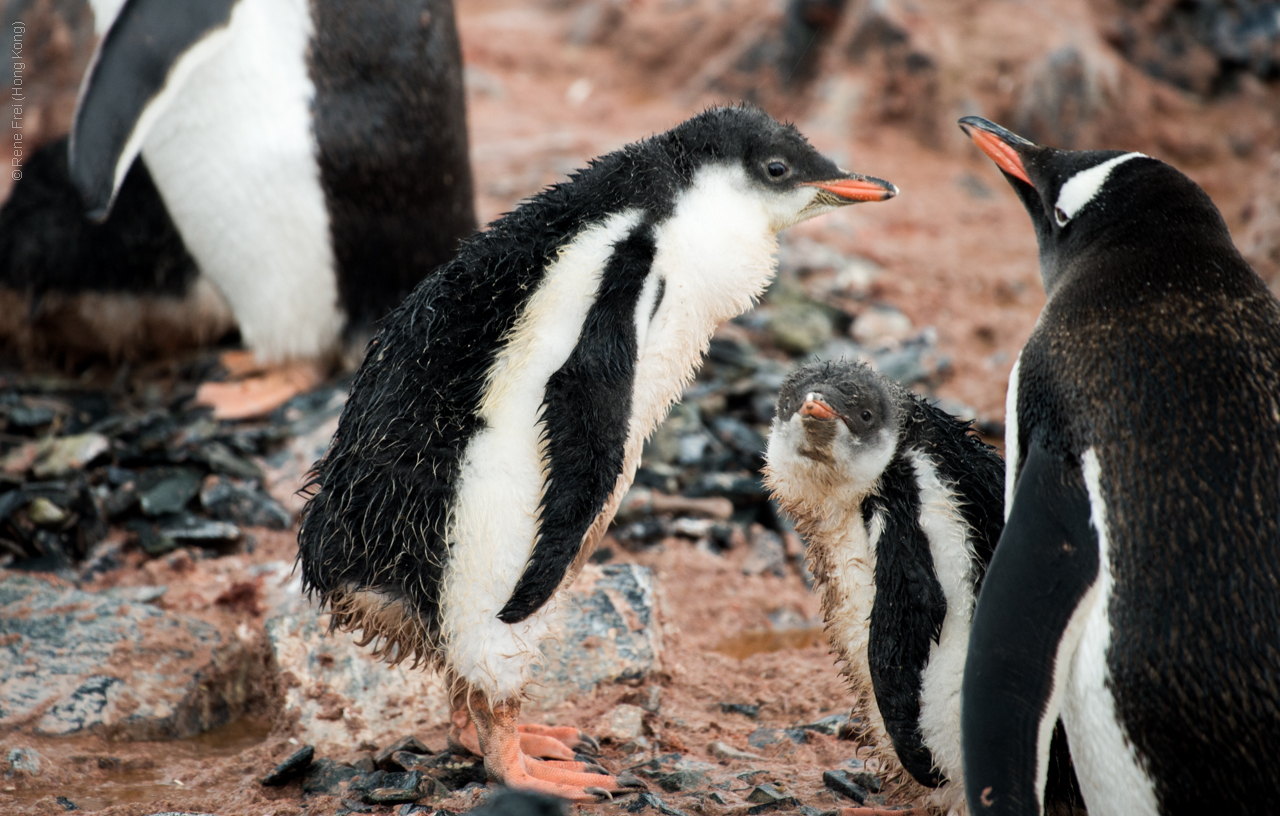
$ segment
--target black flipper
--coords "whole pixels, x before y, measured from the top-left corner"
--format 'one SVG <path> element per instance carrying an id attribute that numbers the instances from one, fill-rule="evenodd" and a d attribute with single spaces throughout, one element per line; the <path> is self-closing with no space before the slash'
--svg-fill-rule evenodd
<path id="1" fill-rule="evenodd" d="M 539 535 L 528 563 L 511 597 L 497 617 L 508 625 L 525 619 L 549 600 L 579 552 L 584 537 L 616 485 L 624 463 L 624 449 L 630 426 L 632 388 L 638 349 L 635 327 L 635 309 L 653 260 L 655 246 L 650 227 L 643 223 L 627 238 L 618 242 L 603 274 L 597 298 L 588 313 L 576 346 L 567 361 L 549 380 L 543 406 L 548 474 L 541 507 Z"/>
<path id="2" fill-rule="evenodd" d="M 70 140 L 69 166 L 72 178 L 84 201 L 89 217 L 98 220 L 105 218 L 128 168 L 136 157 L 145 134 L 138 128 L 150 124 L 172 97 L 164 91 L 175 77 L 174 68 L 183 57 L 228 25 L 236 0 L 204 0 L 192 3 L 174 3 L 169 0 L 127 0 L 100 43 L 81 89 Z M 204 59 L 216 52 L 215 47 L 198 52 Z"/>
<path id="3" fill-rule="evenodd" d="M 1055 676 L 1058 648 L 1074 612 L 1099 575 L 1098 537 L 1090 522 L 1090 503 L 1080 463 L 1046 451 L 1038 442 L 1031 445 L 1016 484 L 1010 515 L 984 581 L 974 614 L 962 688 L 961 732 L 968 803 L 973 814 L 1039 814 L 1041 793 L 1038 789 L 1038 742 L 1042 728 L 1057 721 L 1058 711 L 1048 711 Z"/>

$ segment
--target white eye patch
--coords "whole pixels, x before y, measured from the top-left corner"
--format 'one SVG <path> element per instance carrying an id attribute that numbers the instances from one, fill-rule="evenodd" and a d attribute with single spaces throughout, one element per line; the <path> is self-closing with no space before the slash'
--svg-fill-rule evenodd
<path id="1" fill-rule="evenodd" d="M 1059 226 L 1063 226 L 1075 216 L 1081 209 L 1093 199 L 1102 188 L 1115 167 L 1131 159 L 1138 158 L 1146 158 L 1145 154 L 1134 152 L 1115 157 L 1078 173 L 1061 186 L 1054 210 L 1055 218 Z"/>

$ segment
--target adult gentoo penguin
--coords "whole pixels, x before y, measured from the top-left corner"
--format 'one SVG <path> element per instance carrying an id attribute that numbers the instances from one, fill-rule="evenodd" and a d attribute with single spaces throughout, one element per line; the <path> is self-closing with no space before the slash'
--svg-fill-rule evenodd
<path id="1" fill-rule="evenodd" d="M 18 184 L 4 226 L 4 279 L 38 296 L 84 291 L 172 292 L 182 276 L 158 272 L 145 251 L 112 266 L 106 280 L 92 277 L 106 263 L 96 255 L 104 229 L 83 221 L 84 208 L 96 220 L 156 193 L 202 277 L 224 296 L 252 358 L 238 358 L 240 369 L 269 368 L 266 375 L 246 382 L 206 385 L 201 394 L 223 417 L 259 412 L 316 377 L 316 365 L 339 352 L 344 332 L 358 335 L 396 306 L 431 269 L 453 256 L 459 240 L 474 229 L 460 54 L 450 0 L 218 0 L 178 4 L 154 0 L 92 0 L 100 40 L 77 102 L 63 183 L 80 191 L 83 209 L 69 211 L 58 187 L 55 162 L 37 185 Z M 116 198 L 134 176 L 132 197 Z"/>
<path id="2" fill-rule="evenodd" d="M 766 483 L 808 541 L 808 554 L 820 592 L 828 635 L 856 697 L 855 712 L 867 722 L 866 733 L 897 801 L 925 800 L 929 811 L 965 812 L 960 739 L 960 686 L 975 598 L 1003 526 L 1004 462 L 964 423 L 857 362 L 810 363 L 793 371 L 781 388 L 767 452 Z M 1071 801 L 1069 758 L 1063 737 L 1055 748 L 1054 799 L 1067 808 Z"/>
<path id="3" fill-rule="evenodd" d="M 1098 814 L 1251 813 L 1273 798 L 1280 781 L 1280 542 L 1276 506 L 1280 488 L 1280 305 L 1235 249 L 1223 219 L 1206 193 L 1174 168 L 1139 153 L 1056 150 L 1029 142 L 981 118 L 967 117 L 960 125 L 1001 168 L 1030 214 L 1039 242 L 1047 304 L 1010 377 L 1007 413 L 1007 523 L 977 602 L 963 684 L 962 735 L 967 793 L 973 813 L 1038 814 L 1051 724 L 1061 715 L 1088 810 Z"/>
<path id="4" fill-rule="evenodd" d="M 623 786 L 613 777 L 581 773 L 581 765 L 531 760 L 515 725 L 529 671 L 554 613 L 556 596 L 595 548 L 633 477 L 644 441 L 690 380 L 717 324 L 748 309 L 772 275 L 779 230 L 848 203 L 889 199 L 897 190 L 887 182 L 846 173 L 818 154 L 796 130 L 749 106 L 707 110 L 669 131 L 623 148 L 530 199 L 465 243 L 456 259 L 428 277 L 390 318 L 370 346 L 327 455 L 316 465 L 315 494 L 304 511 L 299 540 L 304 583 L 333 610 L 335 626 L 363 631 L 389 659 L 413 658 L 445 671 L 456 689 L 452 739 L 483 753 L 488 771 L 498 781 L 582 800 Z M 572 760 L 572 751 L 560 746 L 543 754 Z"/>

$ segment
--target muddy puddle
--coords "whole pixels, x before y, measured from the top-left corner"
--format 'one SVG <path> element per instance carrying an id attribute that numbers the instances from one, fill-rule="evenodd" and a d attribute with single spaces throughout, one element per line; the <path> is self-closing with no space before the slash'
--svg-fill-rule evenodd
<path id="1" fill-rule="evenodd" d="M 777 652 L 786 649 L 804 649 L 816 646 L 823 646 L 827 643 L 824 631 L 821 626 L 781 629 L 757 629 L 744 631 L 723 640 L 714 646 L 714 651 L 742 660 L 757 654 Z"/>
<path id="2" fill-rule="evenodd" d="M 117 805 L 151 802 L 159 798 L 172 798 L 186 791 L 196 792 L 192 786 L 166 770 L 176 761 L 221 759 L 234 756 L 261 744 L 271 732 L 270 721 L 249 719 L 234 722 L 190 738 L 172 741 L 104 743 L 96 750 L 69 750 L 67 758 L 71 773 L 54 780 L 33 779 L 21 786 L 6 786 L 5 791 L 17 798 L 19 804 L 29 805 L 47 797 L 58 797 L 74 804 L 80 811 L 93 812 Z"/>

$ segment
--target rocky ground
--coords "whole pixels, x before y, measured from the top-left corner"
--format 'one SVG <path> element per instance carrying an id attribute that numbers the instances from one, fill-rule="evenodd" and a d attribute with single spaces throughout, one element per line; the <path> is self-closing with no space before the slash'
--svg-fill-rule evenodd
<path id="1" fill-rule="evenodd" d="M 528 716 L 582 727 L 601 738 L 605 765 L 645 777 L 651 790 L 593 810 L 678 814 L 817 813 L 878 796 L 874 762 L 840 724 L 851 703 L 823 644 L 800 541 L 764 495 L 757 472 L 778 383 L 797 359 L 857 356 L 972 419 L 998 444 L 1007 372 L 1043 301 L 1028 220 L 1000 175 L 954 128 L 956 117 L 977 112 L 1047 144 L 1138 149 L 1183 168 L 1216 199 L 1241 248 L 1268 281 L 1280 274 L 1280 43 L 1272 3 L 1130 3 L 1117 0 L 849 0 L 540 0 L 459 0 L 479 213 L 485 222 L 597 154 L 663 129 L 713 102 L 748 97 L 795 123 L 841 165 L 894 181 L 903 191 L 895 201 L 837 212 L 790 231 L 781 249 L 779 278 L 758 309 L 719 330 L 703 373 L 655 437 L 611 535 L 574 591 Z M 52 371 L 0 371 L 0 813 L 51 814 L 77 809 L 126 816 L 176 811 L 237 815 L 466 812 L 488 796 L 474 762 L 445 752 L 445 701 L 437 682 L 419 672 L 375 666 L 346 637 L 324 637 L 292 574 L 299 486 L 332 431 L 344 397 L 342 381 L 296 401 L 262 422 L 216 423 L 187 406 L 195 385 L 214 365 L 211 353 L 179 360 Z M 50 23 L 30 36 L 37 104 L 31 132 L 50 139 L 65 131 L 78 72 L 89 52 L 83 20 L 49 0 L 23 0 L 14 6 Z"/>

